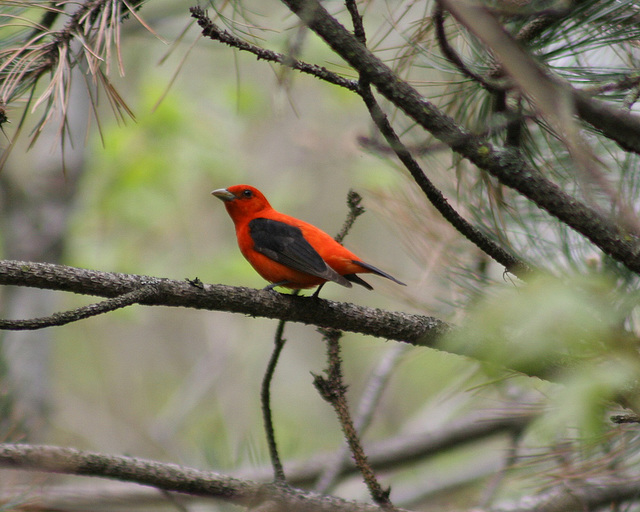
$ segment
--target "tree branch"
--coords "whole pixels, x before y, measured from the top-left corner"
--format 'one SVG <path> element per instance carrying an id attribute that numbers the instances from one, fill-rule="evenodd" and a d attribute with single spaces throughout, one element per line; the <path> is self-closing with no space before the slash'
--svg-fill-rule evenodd
<path id="1" fill-rule="evenodd" d="M 162 490 L 220 499 L 228 502 L 247 507 L 255 507 L 266 502 L 274 503 L 278 511 L 291 510 L 298 512 L 381 512 L 378 506 L 347 501 L 333 496 L 326 496 L 272 484 L 263 484 L 181 466 L 125 456 L 117 456 L 50 446 L 0 444 L 0 467 L 11 469 L 34 470 L 43 472 L 107 478 L 153 486 Z"/>
<path id="2" fill-rule="evenodd" d="M 153 296 L 139 301 L 140 305 L 179 307 L 224 311 L 278 319 L 344 330 L 417 345 L 432 346 L 437 338 L 451 329 L 448 324 L 436 318 L 398 312 L 393 312 L 346 303 L 280 294 L 254 289 L 213 284 L 198 286 L 186 282 L 128 274 L 102 272 L 54 264 L 0 260 L 0 285 L 15 285 L 107 297 L 113 297 L 133 291 L 153 280 L 158 292 Z"/>
<path id="3" fill-rule="evenodd" d="M 74 475 L 94 476 L 151 486 L 168 491 L 209 498 L 216 498 L 238 505 L 255 506 L 270 500 L 281 506 L 281 510 L 294 510 L 298 512 L 381 512 L 380 508 L 373 505 L 350 502 L 339 498 L 249 481 L 175 465 L 129 457 L 108 455 L 52 446 L 0 444 L 0 467 L 6 468 Z M 593 510 L 611 503 L 636 500 L 640 483 L 637 476 L 588 479 L 575 483 L 571 488 L 561 487 L 535 497 L 530 496 L 521 502 L 504 502 L 492 507 L 491 512 L 565 512 Z"/>
<path id="4" fill-rule="evenodd" d="M 504 267 L 508 271 L 522 279 L 531 274 L 533 269 L 529 264 L 521 260 L 501 247 L 470 223 L 453 208 L 442 193 L 425 174 L 420 166 L 400 140 L 375 98 L 369 86 L 361 88 L 360 93 L 375 124 L 399 159 L 405 166 L 430 202 L 447 221 L 461 234 L 486 254 Z"/>
<path id="5" fill-rule="evenodd" d="M 0 260 L 0 285 L 13 285 L 107 297 L 119 296 L 137 290 L 146 284 L 153 283 L 154 294 L 138 301 L 139 305 L 152 306 L 180 307 L 237 313 L 296 322 L 319 327 L 337 329 L 432 348 L 494 364 L 477 353 L 474 343 L 440 343 L 445 334 L 452 332 L 452 326 L 437 318 L 400 312 L 396 312 L 316 298 L 273 293 L 268 291 L 214 284 L 196 284 L 192 281 L 182 281 L 138 275 L 103 272 L 47 263 L 39 263 L 8 260 Z M 558 363 L 555 359 L 547 365 L 541 363 L 534 368 L 517 368 L 513 371 L 547 380 L 557 377 Z M 562 361 L 564 367 L 574 364 L 575 360 L 568 358 Z"/>
<path id="6" fill-rule="evenodd" d="M 152 284 L 144 284 L 139 288 L 124 294 L 98 303 L 85 306 L 69 311 L 54 314 L 46 317 L 24 320 L 0 320 L 0 329 L 17 331 L 24 330 L 34 330 L 63 325 L 109 312 L 129 306 L 151 297 L 157 293 L 157 291 Z"/>
<path id="7" fill-rule="evenodd" d="M 339 330 L 329 329 L 322 332 L 327 345 L 327 355 L 328 365 L 325 371 L 326 376 L 314 375 L 314 385 L 323 399 L 329 403 L 334 409 L 338 418 L 355 463 L 362 476 L 372 498 L 384 511 L 392 511 L 396 510 L 390 499 L 390 489 L 383 489 L 376 476 L 368 460 L 359 437 L 359 434 L 352 420 L 346 397 L 346 388 L 342 373 L 342 361 L 340 353 L 340 338 L 343 334 Z"/>
<path id="8" fill-rule="evenodd" d="M 198 25 L 202 28 L 202 34 L 212 40 L 216 40 L 242 51 L 246 51 L 256 55 L 258 59 L 277 63 L 310 75 L 333 84 L 355 92 L 358 86 L 357 81 L 347 79 L 321 66 L 305 63 L 292 58 L 284 54 L 279 53 L 256 46 L 249 43 L 220 28 L 208 17 L 206 12 L 200 6 L 190 8 L 191 15 L 198 21 Z"/>
<path id="9" fill-rule="evenodd" d="M 270 395 L 270 387 L 280 355 L 286 343 L 286 339 L 283 337 L 286 321 L 279 320 L 274 339 L 274 347 L 271 355 L 262 381 L 260 397 L 263 417 L 263 421 L 274 477 L 274 481 L 281 484 L 286 484 L 286 479 L 282 463 L 278 452 L 273 423 L 272 418 Z M 293 293 L 297 295 L 297 290 Z"/>

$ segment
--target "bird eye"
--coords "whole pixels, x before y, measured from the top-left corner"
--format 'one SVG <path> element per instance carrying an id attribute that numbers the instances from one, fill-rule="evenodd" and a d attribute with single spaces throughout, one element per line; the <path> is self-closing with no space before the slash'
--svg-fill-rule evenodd
<path id="1" fill-rule="evenodd" d="M 242 193 L 245 198 L 251 198 L 253 195 L 252 191 L 248 189 L 245 189 Z"/>

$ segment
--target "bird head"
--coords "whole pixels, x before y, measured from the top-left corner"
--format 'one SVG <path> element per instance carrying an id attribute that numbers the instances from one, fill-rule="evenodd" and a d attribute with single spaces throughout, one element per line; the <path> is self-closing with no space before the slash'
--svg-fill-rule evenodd
<path id="1" fill-rule="evenodd" d="M 247 185 L 236 185 L 223 189 L 212 190 L 212 194 L 223 201 L 228 212 L 234 221 L 241 218 L 252 216 L 261 211 L 272 207 L 264 196 L 257 188 Z"/>

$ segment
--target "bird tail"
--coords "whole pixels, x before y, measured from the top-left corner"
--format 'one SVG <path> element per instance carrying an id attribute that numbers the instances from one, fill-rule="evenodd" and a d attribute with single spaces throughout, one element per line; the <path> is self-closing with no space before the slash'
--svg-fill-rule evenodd
<path id="1" fill-rule="evenodd" d="M 355 260 L 352 262 L 368 270 L 373 273 L 386 278 L 393 281 L 398 284 L 405 286 L 407 285 L 400 281 L 389 274 L 381 270 L 374 266 L 364 262 Z M 366 283 L 363 284 L 355 280 L 349 279 L 362 285 L 369 289 L 372 289 L 372 287 Z"/>
<path id="2" fill-rule="evenodd" d="M 364 287 L 369 290 L 373 290 L 373 287 L 368 283 L 361 278 L 356 274 L 345 274 L 343 277 L 352 282 L 360 285 Z"/>

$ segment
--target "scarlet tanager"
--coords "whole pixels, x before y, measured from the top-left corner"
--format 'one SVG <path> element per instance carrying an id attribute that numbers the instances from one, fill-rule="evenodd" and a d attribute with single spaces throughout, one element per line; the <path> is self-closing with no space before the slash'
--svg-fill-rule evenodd
<path id="1" fill-rule="evenodd" d="M 404 284 L 385 272 L 363 261 L 336 241 L 328 234 L 313 225 L 274 210 L 261 192 L 250 185 L 236 185 L 225 189 L 214 190 L 212 194 L 223 201 L 227 210 L 235 225 L 238 244 L 243 255 L 260 275 L 271 283 L 264 290 L 270 290 L 277 286 L 282 286 L 293 289 L 309 288 L 332 281 L 346 287 L 352 287 L 352 283 L 356 283 L 370 290 L 374 289 L 356 274 L 361 273 L 373 273 L 391 280 L 399 284 Z"/>

